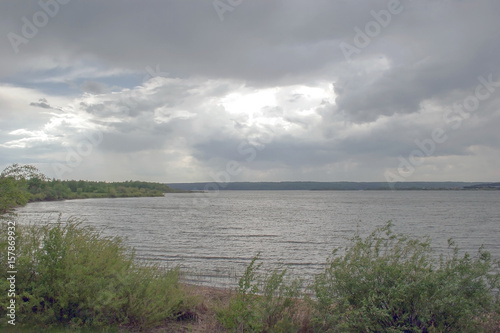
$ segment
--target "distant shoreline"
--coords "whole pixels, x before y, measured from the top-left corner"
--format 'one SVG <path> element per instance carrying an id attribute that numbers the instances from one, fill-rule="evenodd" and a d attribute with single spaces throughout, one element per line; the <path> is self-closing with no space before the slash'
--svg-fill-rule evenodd
<path id="1" fill-rule="evenodd" d="M 500 190 L 500 183 L 472 182 L 400 182 L 396 183 L 378 182 L 326 182 L 294 181 L 287 181 L 285 182 L 229 182 L 225 183 L 209 182 L 181 183 L 167 183 L 166 185 L 172 188 L 188 191 L 206 192 L 240 190 L 274 190 L 278 191 L 285 190 L 333 191 L 339 191 L 352 190 L 357 191 L 382 190 L 438 190 L 442 191 L 451 190 L 464 190 L 468 191 L 473 190 Z"/>

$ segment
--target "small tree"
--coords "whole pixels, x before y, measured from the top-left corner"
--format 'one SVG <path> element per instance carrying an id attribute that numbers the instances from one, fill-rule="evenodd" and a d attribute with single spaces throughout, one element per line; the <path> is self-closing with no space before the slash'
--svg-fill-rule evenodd
<path id="1" fill-rule="evenodd" d="M 36 167 L 29 165 L 22 166 L 18 164 L 13 164 L 3 170 L 0 174 L 0 214 L 6 213 L 11 209 L 17 206 L 22 206 L 31 200 L 41 199 L 44 197 L 42 193 L 46 185 L 46 176 L 39 171 Z"/>

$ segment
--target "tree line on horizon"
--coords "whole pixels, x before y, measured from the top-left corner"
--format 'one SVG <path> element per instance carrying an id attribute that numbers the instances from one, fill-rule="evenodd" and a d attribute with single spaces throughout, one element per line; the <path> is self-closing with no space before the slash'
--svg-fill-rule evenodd
<path id="1" fill-rule="evenodd" d="M 292 181 L 260 182 L 206 182 L 184 183 L 168 183 L 169 186 L 183 190 L 198 191 L 209 191 L 215 188 L 222 191 L 225 190 L 297 190 L 320 191 L 362 190 L 456 190 L 479 189 L 490 188 L 495 190 L 494 183 L 463 182 L 457 181 L 442 182 L 420 181 L 388 183 L 389 182 L 365 182 L 343 181 L 332 182 L 310 181 Z M 500 186 L 497 185 L 496 189 L 500 189 Z"/>
<path id="2" fill-rule="evenodd" d="M 99 181 L 69 180 L 61 180 L 48 178 L 35 167 L 30 165 L 24 165 L 14 164 L 4 169 L 0 175 L 0 214 L 3 214 L 18 206 L 25 206 L 28 202 L 45 201 L 51 201 L 69 199 L 98 198 L 139 197 L 148 197 L 161 196 L 165 193 L 173 192 L 177 191 L 164 184 L 139 181 L 109 182 Z"/>

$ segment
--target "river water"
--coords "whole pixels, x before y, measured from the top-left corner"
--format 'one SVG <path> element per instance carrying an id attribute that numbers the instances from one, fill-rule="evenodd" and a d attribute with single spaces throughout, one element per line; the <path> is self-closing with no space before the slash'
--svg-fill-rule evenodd
<path id="1" fill-rule="evenodd" d="M 392 219 L 395 232 L 409 233 L 414 236 L 429 235 L 432 240 L 432 246 L 439 253 L 446 251 L 448 238 L 453 238 L 461 249 L 475 255 L 481 244 L 496 257 L 500 257 L 500 191 L 222 191 L 215 193 L 167 194 L 163 197 L 145 198 L 91 199 L 32 203 L 17 210 L 20 223 L 45 223 L 57 220 L 59 213 L 64 218 L 73 216 L 84 220 L 84 224 L 96 227 L 106 235 L 124 237 L 128 245 L 135 248 L 138 258 L 157 262 L 168 267 L 180 265 L 187 281 L 214 286 L 233 286 L 253 256 L 260 252 L 264 267 L 274 268 L 285 264 L 290 274 L 308 280 L 323 269 L 323 265 L 334 248 L 346 245 L 348 239 L 358 230 L 363 236 Z"/>

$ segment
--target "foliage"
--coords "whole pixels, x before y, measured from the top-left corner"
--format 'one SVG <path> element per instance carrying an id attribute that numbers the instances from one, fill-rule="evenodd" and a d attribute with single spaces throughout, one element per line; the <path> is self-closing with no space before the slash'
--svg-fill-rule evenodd
<path id="1" fill-rule="evenodd" d="M 275 270 L 265 276 L 258 272 L 262 263 L 257 264 L 258 256 L 255 256 L 247 267 L 245 272 L 239 281 L 235 296 L 230 301 L 229 305 L 225 308 L 219 309 L 218 314 L 218 320 L 223 326 L 232 331 L 239 332 L 297 332 L 299 329 L 299 324 L 295 315 L 297 311 L 297 301 L 300 294 L 301 283 L 297 280 L 288 283 L 285 279 L 286 269 L 282 270 Z"/>
<path id="2" fill-rule="evenodd" d="M 460 256 L 457 248 L 451 249 L 451 255 L 438 261 L 432 256 L 429 239 L 420 240 L 392 233 L 391 222 L 384 227 L 378 229 L 365 238 L 356 235 L 341 256 L 339 249 L 334 251 L 324 272 L 317 277 L 313 288 L 317 298 L 315 324 L 319 331 L 344 332 L 480 332 L 483 328 L 481 321 L 499 309 L 498 289 L 499 285 L 499 262 L 493 260 L 488 252 L 480 249 L 477 256 L 473 258 L 467 254 Z M 454 245 L 450 242 L 450 248 Z"/>
<path id="3" fill-rule="evenodd" d="M 3 214 L 10 210 L 13 207 L 25 205 L 29 200 L 29 195 L 25 186 L 24 182 L 18 181 L 10 177 L 5 178 L 0 178 L 0 214 Z"/>
<path id="4" fill-rule="evenodd" d="M 18 225 L 16 232 L 16 249 L 17 253 L 16 266 L 16 326 L 47 328 L 62 325 L 68 327 L 102 327 L 128 325 L 143 327 L 157 325 L 168 319 L 175 318 L 190 308 L 190 301 L 179 286 L 179 269 L 166 270 L 158 266 L 141 264 L 135 262 L 133 252 L 124 246 L 122 240 L 117 237 L 105 237 L 91 228 L 81 226 L 77 220 L 71 219 L 65 222 L 59 221 L 55 224 L 23 226 Z M 6 280 L 7 268 L 6 256 L 2 256 L 0 260 L 1 274 L 0 289 L 4 290 L 0 296 L 0 326 L 8 326 L 6 313 L 8 281 Z M 7 227 L 3 224 L 0 233 L 0 246 L 3 254 L 7 252 Z"/>
<path id="5" fill-rule="evenodd" d="M 77 180 L 69 180 L 65 181 L 53 179 L 49 179 L 39 171 L 36 167 L 28 165 L 22 166 L 14 164 L 5 169 L 0 175 L 0 215 L 18 206 L 22 206 L 29 202 L 38 201 L 47 201 L 67 199 L 98 198 L 111 197 L 111 198 L 122 197 L 142 197 L 163 196 L 164 193 L 179 192 L 164 184 L 138 181 L 112 182 L 113 183 Z"/>
<path id="6" fill-rule="evenodd" d="M 0 178 L 12 178 L 16 180 L 29 180 L 33 179 L 46 180 L 46 177 L 35 167 L 30 165 L 26 165 L 22 166 L 16 163 L 4 169 L 0 174 Z"/>

